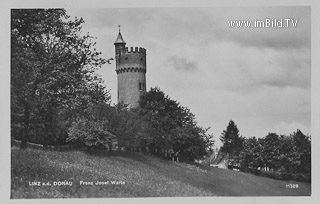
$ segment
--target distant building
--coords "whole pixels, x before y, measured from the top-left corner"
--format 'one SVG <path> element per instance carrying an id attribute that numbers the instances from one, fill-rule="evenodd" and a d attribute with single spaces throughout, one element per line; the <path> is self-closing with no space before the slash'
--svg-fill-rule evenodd
<path id="1" fill-rule="evenodd" d="M 211 167 L 215 167 L 223 169 L 228 169 L 228 155 L 220 151 L 219 151 L 217 156 L 213 159 L 210 161 L 210 165 Z"/>
<path id="2" fill-rule="evenodd" d="M 118 81 L 118 103 L 122 102 L 122 103 L 126 104 L 131 108 L 135 108 L 139 106 L 140 97 L 142 93 L 146 92 L 146 49 L 142 48 L 135 47 L 135 48 L 131 47 L 130 50 L 126 47 L 126 43 L 123 39 L 119 28 L 119 32 L 116 41 L 114 42 L 115 47 L 116 70 Z"/>

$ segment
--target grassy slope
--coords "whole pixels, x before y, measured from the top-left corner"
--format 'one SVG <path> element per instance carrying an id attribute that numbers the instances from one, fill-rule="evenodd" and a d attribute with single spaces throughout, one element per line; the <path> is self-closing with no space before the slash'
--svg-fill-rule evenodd
<path id="1" fill-rule="evenodd" d="M 136 153 L 131 153 L 125 156 L 108 156 L 100 157 L 86 154 L 82 152 L 55 152 L 29 149 L 25 150 L 21 150 L 17 148 L 11 148 L 11 198 L 62 198 L 71 197 L 75 198 L 80 197 L 135 197 L 178 196 L 265 196 L 288 195 L 310 195 L 311 189 L 310 184 L 298 182 L 280 181 L 229 170 L 213 169 L 208 167 L 196 166 L 183 163 L 176 163 Z M 117 180 L 124 181 L 126 185 L 84 186 L 79 185 L 80 180 L 85 181 L 98 181 Z M 74 182 L 72 186 L 43 186 L 39 187 L 33 186 L 29 186 L 29 181 L 39 181 L 44 182 L 63 181 L 65 180 Z M 290 183 L 299 184 L 299 189 L 289 189 L 285 187 Z"/>

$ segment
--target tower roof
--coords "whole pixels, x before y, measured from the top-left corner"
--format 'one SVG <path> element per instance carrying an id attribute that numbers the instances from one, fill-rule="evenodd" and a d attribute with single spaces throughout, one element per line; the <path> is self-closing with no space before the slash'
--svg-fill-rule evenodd
<path id="1" fill-rule="evenodd" d="M 114 44 L 118 44 L 123 43 L 125 44 L 127 42 L 124 41 L 120 31 L 119 32 L 119 33 L 116 40 Z"/>

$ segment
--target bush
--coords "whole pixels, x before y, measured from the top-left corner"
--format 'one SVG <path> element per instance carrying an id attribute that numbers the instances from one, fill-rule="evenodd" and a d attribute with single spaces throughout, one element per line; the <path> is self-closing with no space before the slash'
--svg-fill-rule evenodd
<path id="1" fill-rule="evenodd" d="M 115 137 L 115 136 L 106 130 L 107 129 L 103 127 L 103 122 L 95 121 L 90 121 L 85 118 L 80 118 L 75 123 L 74 121 L 72 125 L 68 130 L 68 139 L 66 140 L 71 141 L 78 142 L 87 146 L 88 147 L 92 147 L 109 148 L 109 145 Z"/>

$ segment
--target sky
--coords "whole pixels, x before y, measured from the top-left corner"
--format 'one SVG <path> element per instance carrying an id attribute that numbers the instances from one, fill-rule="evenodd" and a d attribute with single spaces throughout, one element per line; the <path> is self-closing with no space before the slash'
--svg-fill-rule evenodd
<path id="1" fill-rule="evenodd" d="M 118 34 L 118 25 L 121 25 L 121 33 L 128 47 L 144 47 L 147 51 L 147 71 L 146 76 L 147 90 L 157 86 L 173 99 L 178 101 L 182 106 L 187 107 L 195 114 L 198 125 L 211 128 L 208 133 L 213 133 L 217 147 L 221 145 L 219 138 L 221 134 L 226 128 L 231 119 L 235 122 L 241 135 L 245 137 L 264 137 L 270 132 L 275 132 L 279 134 L 290 134 L 299 129 L 306 134 L 311 134 L 311 17 L 310 7 L 235 7 L 183 8 L 124 8 L 86 9 L 66 9 L 67 13 L 73 20 L 75 16 L 84 18 L 83 32 L 96 37 L 96 48 L 102 52 L 102 57 L 108 59 L 114 56 L 114 43 Z M 105 85 L 110 92 L 113 104 L 117 102 L 117 79 L 114 60 L 111 64 L 106 64 L 98 71 L 102 76 Z M 228 20 L 249 20 L 253 22 L 267 19 L 275 22 L 281 20 L 286 27 L 286 19 L 291 19 L 288 27 L 243 28 L 229 27 Z"/>

